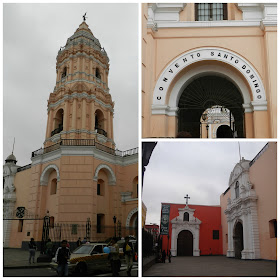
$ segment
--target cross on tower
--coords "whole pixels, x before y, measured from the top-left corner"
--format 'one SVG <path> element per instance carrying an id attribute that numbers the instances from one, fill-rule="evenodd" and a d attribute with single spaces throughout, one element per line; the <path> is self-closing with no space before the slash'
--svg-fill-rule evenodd
<path id="1" fill-rule="evenodd" d="M 184 197 L 186 200 L 186 207 L 188 204 L 188 199 L 190 199 L 190 196 L 189 198 L 188 194 Z"/>

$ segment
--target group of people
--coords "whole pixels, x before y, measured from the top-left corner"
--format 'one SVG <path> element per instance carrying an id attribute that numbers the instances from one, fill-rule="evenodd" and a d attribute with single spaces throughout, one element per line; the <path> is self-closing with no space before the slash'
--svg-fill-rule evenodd
<path id="1" fill-rule="evenodd" d="M 160 255 L 160 260 L 162 263 L 166 263 L 165 262 L 167 256 L 168 258 L 169 263 L 171 263 L 171 258 L 172 256 L 170 251 L 167 251 L 167 255 L 165 250 L 164 249 Z"/>
<path id="2" fill-rule="evenodd" d="M 55 261 L 58 265 L 57 271 L 59 276 L 68 276 L 68 262 L 70 259 L 71 254 L 70 250 L 70 246 L 67 240 L 62 240 L 61 245 L 56 251 L 55 256 Z M 119 252 L 119 246 L 117 243 L 117 237 L 113 237 L 109 245 L 110 249 L 109 257 L 111 265 L 112 271 L 114 277 L 119 275 L 121 264 Z M 133 245 L 129 240 L 129 237 L 127 236 L 123 245 L 123 251 L 127 267 L 126 271 L 128 276 L 131 276 L 131 272 L 133 265 L 133 258 L 135 251 Z M 31 238 L 29 245 L 29 261 L 30 265 L 32 259 L 35 264 L 35 253 L 37 248 L 35 243 L 34 238 Z M 51 239 L 47 240 L 45 254 L 50 255 L 52 254 L 53 246 Z M 85 237 L 82 242 L 80 237 L 76 243 L 78 247 L 89 242 Z"/>
<path id="3" fill-rule="evenodd" d="M 117 239 L 115 236 L 111 241 L 109 245 L 110 247 L 110 251 L 109 258 L 110 258 L 113 277 L 115 277 L 119 276 L 119 274 L 121 263 L 119 255 L 119 246 L 117 243 Z M 127 267 L 126 272 L 127 272 L 127 276 L 131 276 L 131 272 L 133 265 L 134 248 L 131 242 L 129 242 L 129 237 L 127 236 L 123 245 L 123 252 L 124 254 Z"/>

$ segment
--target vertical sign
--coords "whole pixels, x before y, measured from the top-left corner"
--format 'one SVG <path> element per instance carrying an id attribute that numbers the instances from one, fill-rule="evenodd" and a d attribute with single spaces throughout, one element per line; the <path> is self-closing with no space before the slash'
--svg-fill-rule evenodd
<path id="1" fill-rule="evenodd" d="M 169 219 L 170 209 L 170 205 L 168 204 L 162 204 L 161 215 L 161 227 L 160 234 L 163 235 L 168 235 L 169 233 Z"/>

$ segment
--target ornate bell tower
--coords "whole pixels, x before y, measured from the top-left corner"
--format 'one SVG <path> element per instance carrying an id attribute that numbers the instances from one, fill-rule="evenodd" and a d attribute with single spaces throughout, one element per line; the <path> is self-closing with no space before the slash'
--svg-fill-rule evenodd
<path id="1" fill-rule="evenodd" d="M 109 59 L 106 52 L 99 42 L 94 36 L 84 19 L 76 31 L 67 41 L 65 46 L 60 49 L 57 56 L 56 69 L 57 74 L 55 87 L 48 100 L 48 119 L 46 132 L 45 147 L 52 145 L 63 139 L 93 139 L 98 142 L 111 148 L 115 147 L 113 136 L 113 121 L 114 103 L 109 92 L 108 83 L 109 63 Z"/>

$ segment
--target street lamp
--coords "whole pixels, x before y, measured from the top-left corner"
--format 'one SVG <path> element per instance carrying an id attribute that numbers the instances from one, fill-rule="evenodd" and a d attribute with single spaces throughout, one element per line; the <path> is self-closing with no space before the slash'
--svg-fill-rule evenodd
<path id="1" fill-rule="evenodd" d="M 116 221 L 117 219 L 114 215 L 113 219 L 114 223 L 114 228 L 115 238 L 116 236 Z"/>

